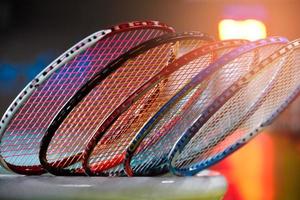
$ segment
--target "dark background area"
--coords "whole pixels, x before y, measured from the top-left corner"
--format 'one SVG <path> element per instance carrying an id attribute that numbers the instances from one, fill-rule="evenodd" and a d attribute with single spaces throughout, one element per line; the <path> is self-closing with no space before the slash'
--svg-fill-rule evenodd
<path id="1" fill-rule="evenodd" d="M 257 7 L 262 9 L 266 12 L 260 19 L 266 24 L 268 35 L 284 36 L 292 40 L 300 37 L 300 0 L 242 0 L 238 1 L 228 0 L 111 0 L 104 1 L 100 0 L 0 0 L 0 113 L 3 113 L 10 103 L 25 85 L 37 74 L 54 59 L 75 43 L 84 37 L 96 31 L 107 28 L 118 23 L 135 20 L 158 20 L 173 26 L 178 32 L 195 30 L 208 33 L 218 38 L 218 22 L 228 15 L 228 7 L 239 9 Z M 298 119 L 300 119 L 299 99 L 281 118 L 266 136 L 253 141 L 251 145 L 214 168 L 225 175 L 229 181 L 229 192 L 225 199 L 300 199 L 300 194 L 298 181 L 300 181 L 300 145 Z M 257 16 L 254 9 L 236 18 L 252 18 Z M 297 124 L 292 125 L 287 122 L 292 120 Z M 251 158 L 260 158 L 254 162 Z M 298 126 L 295 130 L 290 126 Z"/>

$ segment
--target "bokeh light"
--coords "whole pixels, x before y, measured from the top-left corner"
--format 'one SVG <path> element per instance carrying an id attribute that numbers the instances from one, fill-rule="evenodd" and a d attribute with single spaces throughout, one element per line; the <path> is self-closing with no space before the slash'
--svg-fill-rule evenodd
<path id="1" fill-rule="evenodd" d="M 219 36 L 221 40 L 232 39 L 246 39 L 252 41 L 259 39 L 266 38 L 267 34 L 267 32 L 266 27 L 264 23 L 258 20 L 253 19 L 241 20 L 225 19 L 219 22 Z"/>

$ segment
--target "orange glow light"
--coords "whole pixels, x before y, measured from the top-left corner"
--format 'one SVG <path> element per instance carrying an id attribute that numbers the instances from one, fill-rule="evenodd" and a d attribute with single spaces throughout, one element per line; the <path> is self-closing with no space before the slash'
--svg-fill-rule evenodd
<path id="1" fill-rule="evenodd" d="M 266 38 L 267 34 L 266 27 L 264 23 L 260 21 L 252 19 L 244 20 L 240 21 L 229 19 L 223 19 L 219 24 L 219 36 L 221 40 L 230 39 L 246 39 L 252 41 L 259 39 Z"/>

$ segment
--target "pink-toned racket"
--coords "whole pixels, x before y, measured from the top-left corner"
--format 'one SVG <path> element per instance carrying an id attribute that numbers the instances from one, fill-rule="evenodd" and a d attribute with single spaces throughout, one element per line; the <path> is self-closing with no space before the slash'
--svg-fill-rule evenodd
<path id="1" fill-rule="evenodd" d="M 88 80 L 99 71 L 103 71 L 108 63 L 130 49 L 145 41 L 167 33 L 173 32 L 173 29 L 162 23 L 155 21 L 136 21 L 115 26 L 109 29 L 97 32 L 79 42 L 63 54 L 42 71 L 17 97 L 5 113 L 0 123 L 0 139 L 1 163 L 6 169 L 23 174 L 41 174 L 45 172 L 40 164 L 38 156 L 40 146 L 40 142 L 43 136 L 54 117 L 61 108 L 76 92 Z"/>

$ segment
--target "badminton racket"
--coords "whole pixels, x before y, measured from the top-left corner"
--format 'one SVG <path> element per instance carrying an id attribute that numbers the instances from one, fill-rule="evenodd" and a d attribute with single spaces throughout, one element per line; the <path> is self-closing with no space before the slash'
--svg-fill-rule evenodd
<path id="1" fill-rule="evenodd" d="M 155 21 L 137 21 L 118 25 L 112 28 L 94 33 L 73 46 L 48 66 L 32 81 L 25 88 L 16 98 L 5 113 L 0 122 L 0 136 L 1 141 L 0 145 L 1 155 L 0 161 L 5 168 L 21 174 L 40 174 L 45 172 L 41 166 L 39 161 L 38 154 L 41 140 L 53 118 L 60 109 L 75 92 L 91 77 L 99 71 L 104 70 L 106 65 L 112 60 L 138 44 L 166 33 L 173 32 L 173 29 L 162 23 Z"/>

